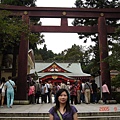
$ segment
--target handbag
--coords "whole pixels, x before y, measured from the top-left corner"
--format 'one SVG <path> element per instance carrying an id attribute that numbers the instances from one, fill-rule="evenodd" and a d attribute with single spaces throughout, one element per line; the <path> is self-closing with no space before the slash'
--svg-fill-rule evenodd
<path id="1" fill-rule="evenodd" d="M 61 120 L 63 120 L 62 116 L 58 110 L 57 109 L 57 113 L 60 119 Z"/>

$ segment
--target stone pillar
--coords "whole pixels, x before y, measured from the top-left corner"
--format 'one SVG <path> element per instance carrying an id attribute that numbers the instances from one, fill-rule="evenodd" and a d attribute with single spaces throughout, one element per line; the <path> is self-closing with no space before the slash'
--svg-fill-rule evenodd
<path id="1" fill-rule="evenodd" d="M 101 77 L 102 82 L 105 80 L 107 84 L 110 91 L 111 93 L 111 83 L 110 76 L 109 63 L 106 59 L 108 56 L 108 49 L 107 34 L 107 30 L 106 21 L 103 13 L 101 13 L 101 15 L 98 20 L 98 31 L 99 45 L 100 59 L 100 63 Z"/>
<path id="2" fill-rule="evenodd" d="M 18 63 L 18 73 L 17 88 L 17 92 L 16 99 L 19 100 L 27 100 L 27 68 L 28 62 L 27 64 L 28 60 L 28 49 L 29 49 L 28 47 L 29 43 L 28 38 L 27 38 L 25 33 L 23 33 L 25 32 L 21 33 L 21 39 L 19 48 Z M 29 17 L 26 11 L 25 11 L 23 15 L 22 16 L 22 20 L 27 24 L 29 24 Z"/>

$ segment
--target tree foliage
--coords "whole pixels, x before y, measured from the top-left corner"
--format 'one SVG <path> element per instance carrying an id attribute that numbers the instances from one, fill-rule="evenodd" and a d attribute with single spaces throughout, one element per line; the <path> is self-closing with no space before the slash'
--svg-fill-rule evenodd
<path id="1" fill-rule="evenodd" d="M 44 42 L 44 38 L 43 40 L 44 35 L 42 35 L 39 33 L 32 33 L 30 30 L 28 25 L 23 22 L 21 17 L 13 16 L 11 18 L 9 11 L 0 11 L 0 37 L 0 51 L 2 55 L 3 53 L 2 67 L 4 64 L 4 58 L 6 58 L 7 54 L 13 54 L 13 62 L 12 69 L 15 71 L 16 71 L 16 61 L 19 49 L 19 45 L 21 36 L 21 33 L 25 32 L 27 39 L 29 39 L 29 49 L 33 48 L 35 50 L 37 48 L 37 44 L 40 44 Z M 5 4 L 12 5 L 26 6 L 28 7 L 35 6 L 35 1 L 37 0 L 1 0 L 1 4 L 0 5 Z M 41 23 L 38 23 L 39 19 L 40 18 L 35 17 L 37 18 L 31 18 L 32 24 L 39 24 Z M 16 75 L 16 73 L 14 72 L 15 74 L 13 75 Z"/>
<path id="2" fill-rule="evenodd" d="M 120 47 L 120 42 L 116 43 L 114 43 L 111 49 L 111 53 L 112 52 L 109 58 L 109 61 L 111 69 L 114 70 L 116 67 L 116 70 L 120 71 L 120 51 L 119 53 Z"/>
<path id="3" fill-rule="evenodd" d="M 120 1 L 118 0 L 110 1 L 112 0 L 76 0 L 75 4 L 76 6 L 76 8 L 115 8 L 120 7 Z M 85 18 L 77 18 L 73 21 L 73 25 L 76 26 L 93 26 L 98 24 L 98 20 L 97 19 Z M 98 41 L 98 34 L 94 34 L 88 33 L 86 34 L 78 33 L 79 35 L 80 40 L 82 38 L 86 38 L 86 40 L 83 42 L 87 42 L 87 38 L 88 39 L 92 39 L 90 40 L 95 42 Z M 118 27 L 118 20 L 112 19 L 106 19 L 106 24 L 109 25 L 113 26 Z M 113 36 L 109 35 L 108 35 L 108 38 L 114 37 Z M 112 39 L 109 39 L 109 41 L 110 40 Z"/>
<path id="4" fill-rule="evenodd" d="M 76 6 L 76 8 L 115 8 L 120 7 L 120 1 L 118 0 L 110 1 L 112 0 L 76 0 L 75 4 Z M 92 46 L 91 49 L 93 49 L 94 58 L 91 61 L 94 67 L 95 68 L 91 68 L 91 72 L 93 73 L 97 73 L 95 72 L 99 71 L 99 60 L 100 62 L 99 55 L 99 47 L 98 36 L 97 32 L 96 34 L 86 33 L 87 34 L 79 33 L 78 33 L 79 37 L 79 38 L 84 40 L 84 43 L 87 43 L 88 38 L 89 39 L 94 42 L 95 42 L 95 46 Z M 75 18 L 73 22 L 73 25 L 76 26 L 93 26 L 98 24 L 98 20 L 97 19 L 81 18 Z M 117 28 L 119 23 L 117 19 L 106 19 L 106 24 Z M 116 39 L 114 39 L 114 36 L 110 34 L 108 34 L 108 41 L 109 47 L 112 47 L 113 43 L 113 41 L 116 41 Z M 107 58 L 106 60 L 108 60 Z"/>
<path id="5" fill-rule="evenodd" d="M 36 5 L 35 4 L 36 0 L 1 0 L 1 3 L 4 4 L 13 5 L 20 6 L 35 7 Z M 44 39 L 44 35 L 43 35 L 40 33 L 33 33 L 29 31 L 28 34 L 30 35 L 28 35 L 30 43 L 30 46 L 28 47 L 33 48 L 35 49 L 37 46 L 37 44 L 40 44 L 44 42 L 45 40 Z M 39 17 L 35 17 L 33 18 L 34 17 L 30 18 L 30 24 L 34 24 L 32 25 L 37 24 L 41 25 L 41 23 L 37 21 L 41 20 L 40 19 Z M 16 22 L 17 24 L 17 19 Z M 21 21 L 21 18 L 20 19 Z"/>
<path id="6" fill-rule="evenodd" d="M 112 82 L 112 86 L 115 86 L 116 88 L 120 87 L 120 73 L 119 75 L 112 79 L 111 84 Z"/>
<path id="7" fill-rule="evenodd" d="M 23 6 L 24 5 L 29 7 L 34 6 L 35 6 L 35 4 L 36 0 L 1 0 L 2 5 L 3 4 L 14 5 L 19 6 Z"/>
<path id="8" fill-rule="evenodd" d="M 81 57 L 82 59 L 83 53 L 84 52 L 80 50 L 83 48 L 79 48 L 81 47 L 74 44 L 73 46 L 72 44 L 72 47 L 68 49 L 66 54 L 65 55 L 64 60 L 67 60 L 76 61 L 80 59 L 81 59 L 81 62 L 82 60 Z"/>
<path id="9" fill-rule="evenodd" d="M 16 45 L 17 46 L 19 46 L 21 34 L 23 32 L 27 35 L 25 36 L 30 38 L 29 39 L 32 44 L 36 42 L 38 42 L 39 38 L 40 37 L 36 34 L 31 33 L 28 27 L 29 26 L 24 23 L 26 22 L 21 21 L 23 20 L 18 17 L 9 17 L 10 13 L 11 12 L 5 11 L 0 11 L 0 36 L 1 36 L 0 41 L 0 51 L 3 51 L 1 52 L 6 51 L 7 53 L 7 51 L 10 52 L 10 51 L 7 50 L 10 48 L 12 50 L 12 48 Z M 11 50 L 11 54 L 12 52 Z"/>
<path id="10" fill-rule="evenodd" d="M 35 53 L 35 57 L 36 55 L 35 59 L 37 60 L 41 60 L 46 61 L 53 60 L 55 55 L 51 50 L 47 50 L 47 48 L 46 43 L 43 48 L 42 50 L 41 48 L 36 50 Z M 40 56 L 38 57 L 37 57 L 39 54 Z M 41 57 L 42 58 L 38 58 L 40 57 L 41 55 Z"/>

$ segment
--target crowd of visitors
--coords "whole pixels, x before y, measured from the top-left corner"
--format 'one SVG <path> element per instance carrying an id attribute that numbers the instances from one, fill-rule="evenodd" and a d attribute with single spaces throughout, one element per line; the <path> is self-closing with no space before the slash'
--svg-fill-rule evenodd
<path id="1" fill-rule="evenodd" d="M 33 80 L 33 78 L 32 77 L 29 81 L 28 90 L 28 99 L 30 104 L 36 104 L 51 103 L 55 103 L 56 94 L 58 90 L 62 89 L 66 89 L 68 91 L 69 95 L 69 102 L 72 104 L 79 104 L 84 103 L 88 104 L 93 103 L 97 103 L 100 98 L 100 96 L 98 96 L 98 92 L 100 92 L 97 85 L 94 80 L 89 81 L 89 80 L 84 81 L 75 80 L 74 82 L 70 83 L 69 81 L 65 82 L 55 82 L 47 81 L 43 82 L 40 80 Z M 14 99 L 14 87 L 16 86 L 14 80 L 13 82 L 12 77 L 9 76 L 7 82 L 4 77 L 1 79 L 0 88 L 1 92 L 0 95 L 1 107 L 5 106 L 4 105 L 5 95 L 6 95 L 7 106 L 8 108 L 12 108 L 13 103 Z M 104 81 L 103 84 L 102 88 L 103 98 L 103 102 L 106 104 L 107 97 L 110 93 L 106 83 Z"/>
<path id="2" fill-rule="evenodd" d="M 60 82 L 56 83 L 58 82 L 52 83 L 51 81 L 43 82 L 42 82 L 38 80 L 35 82 L 31 83 L 34 87 L 33 92 L 32 91 L 33 95 L 32 98 L 34 99 L 31 99 L 31 95 L 29 95 L 29 93 L 31 90 L 31 85 L 30 85 L 28 94 L 30 102 L 30 103 L 34 104 L 35 103 L 39 104 L 40 103 L 55 103 L 56 93 L 59 89 L 65 89 L 67 90 L 69 94 L 69 98 L 70 98 L 69 100 L 71 104 L 79 104 L 84 103 L 88 104 L 93 103 L 97 103 L 100 98 L 100 96 L 98 96 L 98 89 L 99 91 L 97 84 L 96 85 L 95 80 L 89 81 L 90 80 L 82 81 L 75 81 L 71 83 L 70 82 L 66 82 L 58 83 Z M 55 97 L 54 98 L 54 99 L 51 98 Z M 32 84 L 34 83 L 34 85 Z M 41 101 L 40 99 L 41 97 Z M 32 100 L 34 101 L 31 101 Z"/>

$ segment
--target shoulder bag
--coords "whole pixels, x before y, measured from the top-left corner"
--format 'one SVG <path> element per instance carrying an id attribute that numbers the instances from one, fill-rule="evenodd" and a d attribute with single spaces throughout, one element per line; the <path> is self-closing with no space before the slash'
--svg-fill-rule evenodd
<path id="1" fill-rule="evenodd" d="M 92 90 L 89 84 L 86 82 L 86 84 L 87 84 L 89 88 L 91 93 L 92 93 Z"/>
<path id="2" fill-rule="evenodd" d="M 51 90 L 46 83 L 48 91 L 49 92 L 51 92 Z"/>
<path id="3" fill-rule="evenodd" d="M 13 88 L 16 93 L 16 86 L 13 86 L 10 81 L 9 82 Z"/>
<path id="4" fill-rule="evenodd" d="M 57 109 L 57 113 L 60 119 L 61 120 L 63 120 L 62 116 L 58 110 Z"/>

